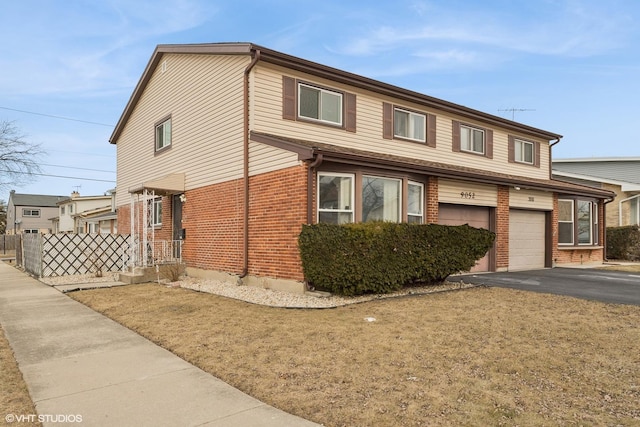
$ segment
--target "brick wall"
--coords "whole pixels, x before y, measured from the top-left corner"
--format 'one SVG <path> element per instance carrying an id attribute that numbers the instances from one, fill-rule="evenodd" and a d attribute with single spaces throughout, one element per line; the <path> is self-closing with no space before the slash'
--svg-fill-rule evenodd
<path id="1" fill-rule="evenodd" d="M 171 207 L 172 199 L 169 195 L 162 197 L 162 226 L 156 226 L 154 230 L 155 240 L 172 240 L 172 228 Z M 131 210 L 131 204 L 118 206 L 117 214 L 118 220 L 118 232 L 121 234 L 131 234 L 131 218 L 130 214 Z M 134 206 L 137 211 L 138 222 L 137 227 L 138 234 L 142 232 L 142 202 L 136 202 Z"/>
<path id="2" fill-rule="evenodd" d="M 433 176 L 429 176 L 427 181 L 426 198 L 426 214 L 425 223 L 430 224 L 438 224 L 438 177 Z"/>
<path id="3" fill-rule="evenodd" d="M 242 272 L 243 240 L 243 179 L 239 179 L 203 187 L 185 192 L 185 201 L 183 205 L 182 225 L 186 232 L 186 237 L 183 242 L 182 257 L 187 266 L 208 270 L 215 270 L 238 274 Z"/>
<path id="4" fill-rule="evenodd" d="M 249 271 L 251 275 L 300 280 L 304 279 L 302 272 L 297 241 L 303 223 L 307 223 L 307 165 L 302 165 L 259 175 L 250 178 L 250 209 L 249 228 L 250 232 L 249 249 Z"/>
<path id="5" fill-rule="evenodd" d="M 509 265 L 509 227 L 510 221 L 509 202 L 509 187 L 505 186 L 498 186 L 497 189 L 496 226 L 496 240 L 495 244 L 496 250 L 496 269 L 506 269 Z"/>

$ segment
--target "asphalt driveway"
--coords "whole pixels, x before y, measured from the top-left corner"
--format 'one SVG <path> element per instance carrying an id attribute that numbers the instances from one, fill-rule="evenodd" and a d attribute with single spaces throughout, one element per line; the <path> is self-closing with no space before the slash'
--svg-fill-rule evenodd
<path id="1" fill-rule="evenodd" d="M 553 268 L 549 269 L 527 271 L 473 274 L 469 274 L 453 276 L 448 279 L 454 282 L 462 280 L 463 282 L 477 284 L 569 296 L 608 303 L 640 305 L 640 274 L 634 273 L 596 269 L 572 268 Z"/>

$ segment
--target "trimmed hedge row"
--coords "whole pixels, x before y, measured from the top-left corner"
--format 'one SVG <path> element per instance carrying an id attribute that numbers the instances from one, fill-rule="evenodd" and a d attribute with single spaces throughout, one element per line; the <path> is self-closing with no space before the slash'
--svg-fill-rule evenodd
<path id="1" fill-rule="evenodd" d="M 493 245 L 495 234 L 487 230 L 474 228 L 467 225 L 453 226 L 381 222 L 362 223 L 338 225 L 332 224 L 303 225 L 298 241 L 305 278 L 310 285 L 341 295 L 358 295 L 368 293 L 389 293 L 411 285 L 440 283 L 452 274 L 469 270 Z"/>
<path id="2" fill-rule="evenodd" d="M 640 261 L 640 226 L 623 226 L 621 227 L 608 227 L 606 230 L 607 254 L 607 258 L 612 259 L 635 261 Z"/>

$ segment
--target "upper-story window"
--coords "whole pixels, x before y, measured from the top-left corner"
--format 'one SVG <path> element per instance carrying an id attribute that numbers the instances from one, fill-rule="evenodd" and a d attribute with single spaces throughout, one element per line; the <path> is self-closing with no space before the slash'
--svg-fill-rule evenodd
<path id="1" fill-rule="evenodd" d="M 426 115 L 397 108 L 394 108 L 394 137 L 405 138 L 422 142 L 426 142 Z"/>
<path id="2" fill-rule="evenodd" d="M 65 214 L 65 206 L 61 206 L 60 209 L 60 214 L 63 215 Z"/>
<path id="3" fill-rule="evenodd" d="M 356 94 L 317 85 L 312 83 L 299 81 L 291 77 L 283 76 L 283 118 L 289 120 L 298 121 L 296 120 L 311 122 L 341 128 L 350 132 L 356 132 Z"/>
<path id="4" fill-rule="evenodd" d="M 540 143 L 535 141 L 530 141 L 509 135 L 508 140 L 509 148 L 508 146 L 509 154 L 509 162 L 513 163 L 517 163 L 539 167 L 540 165 Z"/>
<path id="5" fill-rule="evenodd" d="M 155 127 L 155 151 L 160 151 L 165 149 L 171 146 L 171 118 L 168 118 L 159 123 Z"/>
<path id="6" fill-rule="evenodd" d="M 436 148 L 436 116 L 432 114 L 418 112 L 406 108 L 394 106 L 393 104 L 383 102 L 382 106 L 383 108 L 383 138 L 388 139 L 401 139 L 423 143 L 430 147 Z"/>
<path id="7" fill-rule="evenodd" d="M 531 164 L 533 164 L 534 160 L 534 145 L 532 142 L 520 140 L 515 140 L 514 145 L 514 157 L 516 162 Z"/>
<path id="8" fill-rule="evenodd" d="M 489 158 L 493 158 L 493 131 L 490 129 L 464 124 L 457 121 L 452 122 L 453 127 L 452 132 L 453 138 L 452 151 L 472 153 Z"/>
<path id="9" fill-rule="evenodd" d="M 462 125 L 460 127 L 460 147 L 462 151 L 466 151 L 485 155 L 485 134 L 484 130 Z"/>
<path id="10" fill-rule="evenodd" d="M 38 209 L 23 209 L 23 217 L 40 217 L 40 210 Z"/>
<path id="11" fill-rule="evenodd" d="M 342 126 L 342 105 L 343 101 L 341 93 L 310 86 L 305 84 L 299 83 L 298 88 L 298 94 L 299 98 L 298 107 L 298 115 L 302 117 L 338 125 Z"/>

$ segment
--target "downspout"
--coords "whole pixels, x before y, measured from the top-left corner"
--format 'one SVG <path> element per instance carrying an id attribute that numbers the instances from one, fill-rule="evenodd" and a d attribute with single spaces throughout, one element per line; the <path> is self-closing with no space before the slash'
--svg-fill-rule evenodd
<path id="1" fill-rule="evenodd" d="M 604 262 L 608 261 L 607 254 L 606 230 L 607 226 L 606 221 L 606 205 L 614 201 L 616 199 L 614 198 L 610 198 L 612 199 L 605 200 L 603 204 L 603 217 L 602 221 L 603 225 L 603 240 L 602 244 L 603 248 L 603 260 Z"/>
<path id="2" fill-rule="evenodd" d="M 553 173 L 552 170 L 552 147 L 559 143 L 561 138 L 562 137 L 558 137 L 554 142 L 549 145 L 550 150 L 549 151 L 549 178 L 551 178 Z"/>
<path id="3" fill-rule="evenodd" d="M 307 200 L 307 224 L 313 224 L 313 183 L 314 169 L 321 165 L 323 161 L 323 154 L 317 154 L 316 159 L 308 165 Z"/>
<path id="4" fill-rule="evenodd" d="M 243 269 L 239 279 L 245 278 L 248 274 L 249 254 L 249 125 L 249 76 L 251 71 L 260 59 L 260 50 L 256 49 L 251 62 L 244 71 L 244 125 L 243 160 L 244 202 L 243 223 Z"/>

